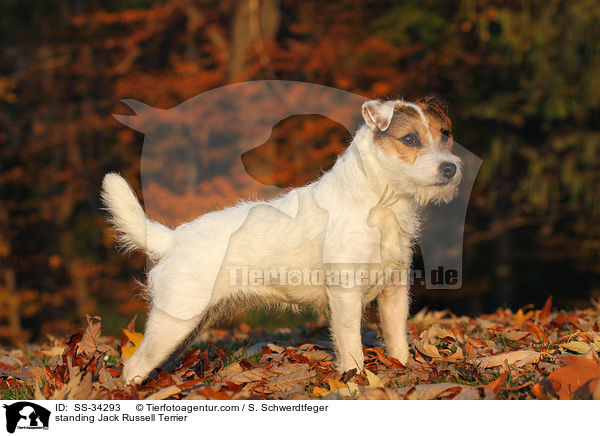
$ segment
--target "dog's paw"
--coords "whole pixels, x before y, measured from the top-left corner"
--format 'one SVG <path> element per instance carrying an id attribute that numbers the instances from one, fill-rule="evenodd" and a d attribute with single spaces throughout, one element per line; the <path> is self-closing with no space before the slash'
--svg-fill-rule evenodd
<path id="1" fill-rule="evenodd" d="M 364 366 L 364 359 L 354 359 L 348 358 L 350 359 L 344 359 L 339 362 L 336 367 L 337 371 L 342 374 L 348 372 L 346 371 L 355 370 L 359 373 L 363 370 Z"/>
<path id="2" fill-rule="evenodd" d="M 141 384 L 147 377 L 150 371 L 146 369 L 141 365 L 139 364 L 138 359 L 135 359 L 136 356 L 132 356 L 129 360 L 125 362 L 122 375 L 126 385 Z"/>
<path id="3" fill-rule="evenodd" d="M 391 351 L 388 353 L 390 357 L 392 357 L 396 359 L 405 366 L 410 356 L 408 346 L 405 348 L 403 348 L 399 350 Z"/>

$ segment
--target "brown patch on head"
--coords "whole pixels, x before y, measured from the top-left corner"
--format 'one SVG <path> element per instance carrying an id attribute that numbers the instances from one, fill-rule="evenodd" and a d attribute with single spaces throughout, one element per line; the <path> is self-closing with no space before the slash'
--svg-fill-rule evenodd
<path id="1" fill-rule="evenodd" d="M 413 103 L 421 109 L 428 122 L 424 122 L 416 108 L 403 104 L 398 104 L 395 109 L 389 127 L 384 131 L 375 132 L 374 140 L 385 151 L 399 157 L 409 164 L 413 164 L 419 155 L 429 149 L 428 145 L 438 145 L 449 150 L 452 148 L 451 127 L 450 120 L 447 114 L 447 105 L 443 105 L 441 100 L 433 100 L 428 97 Z"/>
<path id="2" fill-rule="evenodd" d="M 449 107 L 446 101 L 436 95 L 429 95 L 416 101 L 415 104 L 422 108 L 429 121 L 430 128 L 434 141 L 444 148 L 451 150 L 453 142 L 452 133 L 452 125 L 449 116 Z"/>
<path id="3" fill-rule="evenodd" d="M 415 101 L 414 103 L 422 108 L 427 109 L 440 115 L 444 117 L 449 120 L 449 105 L 444 99 L 439 96 L 434 94 L 431 94 L 426 96 Z"/>
<path id="4" fill-rule="evenodd" d="M 389 127 L 384 131 L 375 131 L 374 140 L 386 152 L 396 155 L 409 164 L 413 164 L 419 155 L 426 152 L 431 145 L 441 147 L 448 150 L 452 150 L 452 125 L 448 116 L 448 105 L 438 97 L 429 96 L 412 103 L 421 109 L 427 121 L 425 123 L 418 110 L 413 107 L 401 103 L 396 106 Z"/>
<path id="5" fill-rule="evenodd" d="M 403 143 L 401 139 L 408 135 L 412 135 L 417 139 L 420 137 L 419 130 L 424 130 L 422 121 L 418 113 L 415 109 L 408 106 L 399 106 L 394 110 L 394 114 L 387 130 L 382 132 L 377 132 L 373 140 L 386 151 L 396 155 L 411 165 L 418 157 L 421 148 L 418 143 L 410 146 Z"/>

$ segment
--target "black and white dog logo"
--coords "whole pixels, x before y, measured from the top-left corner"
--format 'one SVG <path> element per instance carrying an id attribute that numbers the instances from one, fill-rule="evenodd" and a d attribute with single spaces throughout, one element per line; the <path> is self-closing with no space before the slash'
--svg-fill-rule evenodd
<path id="1" fill-rule="evenodd" d="M 6 428 L 9 433 L 14 433 L 17 428 L 22 429 L 48 429 L 50 415 L 50 411 L 41 406 L 30 402 L 22 401 L 8 405 L 4 405 L 6 417 Z"/>

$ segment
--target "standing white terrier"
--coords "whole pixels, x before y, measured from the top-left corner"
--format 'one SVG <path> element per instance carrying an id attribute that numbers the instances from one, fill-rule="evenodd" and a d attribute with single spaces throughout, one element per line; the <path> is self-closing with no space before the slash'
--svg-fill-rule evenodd
<path id="1" fill-rule="evenodd" d="M 461 179 L 461 160 L 451 153 L 453 141 L 446 106 L 437 98 L 429 97 L 412 103 L 401 100 L 384 101 L 372 100 L 363 104 L 362 113 L 365 123 L 357 132 L 349 147 L 319 180 L 267 202 L 244 202 L 234 207 L 206 214 L 193 221 L 171 229 L 147 218 L 134 193 L 123 178 L 116 174 L 107 174 L 104 179 L 102 197 L 110 213 L 121 243 L 127 249 L 143 249 L 154 263 L 148 275 L 147 293 L 152 304 L 143 341 L 136 353 L 125 364 L 123 374 L 127 383 L 141 382 L 154 369 L 185 349 L 198 333 L 221 317 L 257 305 L 305 305 L 328 312 L 339 372 L 364 368 L 360 331 L 363 308 L 373 299 L 378 298 L 381 326 L 388 354 L 405 364 L 409 356 L 406 327 L 409 302 L 408 278 L 392 281 L 371 280 L 364 268 L 390 268 L 396 271 L 409 271 L 412 260 L 412 243 L 419 230 L 419 208 L 426 204 L 453 200 Z M 347 271 L 356 273 L 351 281 L 339 279 Z"/>

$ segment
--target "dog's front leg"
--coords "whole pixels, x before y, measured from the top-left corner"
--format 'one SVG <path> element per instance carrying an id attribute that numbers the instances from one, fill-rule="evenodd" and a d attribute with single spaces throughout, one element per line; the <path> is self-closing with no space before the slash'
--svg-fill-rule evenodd
<path id="1" fill-rule="evenodd" d="M 123 378 L 127 384 L 140 383 L 145 380 L 149 373 L 166 360 L 186 339 L 189 335 L 193 333 L 201 319 L 200 315 L 188 320 L 181 320 L 170 315 L 154 306 L 149 313 L 143 340 L 141 344 L 133 356 L 125 362 L 123 370 Z"/>
<path id="2" fill-rule="evenodd" d="M 407 285 L 387 285 L 378 298 L 379 311 L 382 331 L 387 352 L 390 356 L 395 358 L 404 364 L 407 362 L 409 355 L 407 336 L 407 322 L 409 306 L 409 289 Z"/>
<path id="3" fill-rule="evenodd" d="M 343 373 L 351 369 L 363 370 L 364 361 L 361 337 L 362 301 L 362 292 L 358 289 L 346 289 L 336 286 L 327 289 L 330 313 L 330 323 L 331 333 L 335 348 L 337 357 L 337 370 Z"/>

